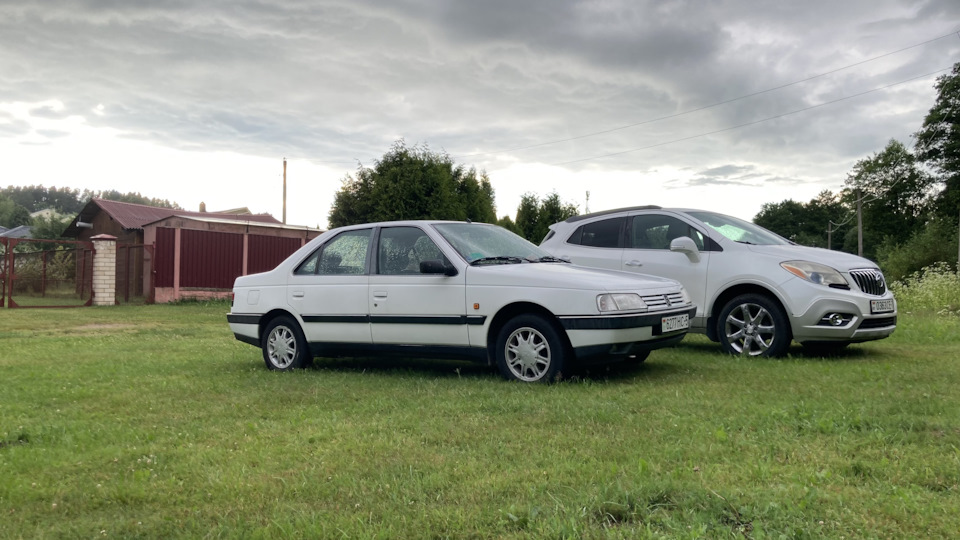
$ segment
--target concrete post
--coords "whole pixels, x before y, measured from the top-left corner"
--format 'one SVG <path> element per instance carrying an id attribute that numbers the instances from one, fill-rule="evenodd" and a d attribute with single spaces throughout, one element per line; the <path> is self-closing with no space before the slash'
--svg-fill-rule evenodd
<path id="1" fill-rule="evenodd" d="M 99 306 L 113 306 L 116 302 L 116 236 L 101 234 L 91 238 L 95 252 L 93 264 L 93 304 Z"/>

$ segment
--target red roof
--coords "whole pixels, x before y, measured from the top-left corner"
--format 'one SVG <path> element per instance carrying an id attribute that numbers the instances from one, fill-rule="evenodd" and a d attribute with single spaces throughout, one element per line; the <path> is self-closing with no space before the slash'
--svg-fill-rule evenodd
<path id="1" fill-rule="evenodd" d="M 73 237 L 78 233 L 77 223 L 82 221 L 89 222 L 99 210 L 105 212 L 111 217 L 124 229 L 142 229 L 144 225 L 174 216 L 197 217 L 210 217 L 251 222 L 275 224 L 282 224 L 279 220 L 268 214 L 246 214 L 211 212 L 195 212 L 100 199 L 92 199 L 78 214 L 64 232 L 64 236 L 70 236 L 69 232 L 74 232 Z"/>

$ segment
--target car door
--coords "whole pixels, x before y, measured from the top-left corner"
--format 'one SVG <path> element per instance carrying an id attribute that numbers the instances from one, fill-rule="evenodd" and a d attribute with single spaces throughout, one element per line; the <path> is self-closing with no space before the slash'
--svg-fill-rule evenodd
<path id="1" fill-rule="evenodd" d="M 302 317 L 304 334 L 309 343 L 332 343 L 369 345 L 371 341 L 368 307 L 369 276 L 367 266 L 373 232 L 372 227 L 345 231 L 323 244 L 298 266 L 288 281 L 287 291 L 289 306 Z"/>
<path id="2" fill-rule="evenodd" d="M 704 232 L 688 222 L 675 215 L 653 211 L 632 212 L 626 224 L 625 245 L 621 255 L 621 269 L 628 271 L 642 273 L 671 278 L 681 282 L 697 307 L 698 326 L 706 325 L 704 310 L 707 302 L 706 293 L 707 274 L 712 253 L 710 242 Z M 691 238 L 699 250 L 699 260 L 684 253 L 670 251 L 670 241 L 683 236 Z"/>
<path id="3" fill-rule="evenodd" d="M 469 345 L 466 321 L 465 274 L 461 272 L 453 276 L 441 274 L 420 274 L 419 263 L 426 260 L 440 260 L 449 265 L 449 260 L 425 230 L 417 226 L 380 227 L 377 237 L 375 268 L 370 277 L 369 307 L 373 344 L 381 345 L 465 346 Z"/>

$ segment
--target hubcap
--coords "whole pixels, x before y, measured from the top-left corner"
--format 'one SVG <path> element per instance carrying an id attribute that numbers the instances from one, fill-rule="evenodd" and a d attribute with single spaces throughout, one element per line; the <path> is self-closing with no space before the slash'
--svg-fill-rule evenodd
<path id="1" fill-rule="evenodd" d="M 764 354 L 774 343 L 775 337 L 775 326 L 772 316 L 769 311 L 757 304 L 745 303 L 735 307 L 727 317 L 725 323 L 725 332 L 728 342 L 733 350 L 743 355 L 756 356 Z"/>
<path id="2" fill-rule="evenodd" d="M 551 354 L 549 346 L 544 336 L 534 328 L 524 327 L 514 331 L 507 340 L 505 347 L 506 362 L 512 374 L 520 380 L 529 382 L 539 380 L 545 375 L 551 364 Z"/>
<path id="3" fill-rule="evenodd" d="M 277 326 L 271 333 L 267 345 L 268 356 L 272 364 L 278 368 L 283 369 L 289 367 L 293 362 L 297 354 L 295 337 L 289 328 L 282 326 Z"/>

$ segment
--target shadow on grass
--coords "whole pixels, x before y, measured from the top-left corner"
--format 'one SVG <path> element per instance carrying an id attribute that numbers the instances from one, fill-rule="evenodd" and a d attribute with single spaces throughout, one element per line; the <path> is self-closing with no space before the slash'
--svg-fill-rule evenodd
<path id="1" fill-rule="evenodd" d="M 368 374 L 396 377 L 419 377 L 437 379 L 467 379 L 508 382 L 500 374 L 496 367 L 474 362 L 455 360 L 393 357 L 347 357 L 331 358 L 317 357 L 305 372 L 321 374 L 325 372 Z M 577 364 L 566 370 L 561 382 L 589 382 L 593 383 L 610 382 L 628 382 L 641 378 L 655 378 L 679 371 L 678 367 L 668 363 L 659 363 L 654 360 L 642 363 L 618 362 L 584 365 Z M 267 373 L 267 368 L 260 362 L 259 366 Z M 249 364 L 242 369 L 249 369 Z"/>

